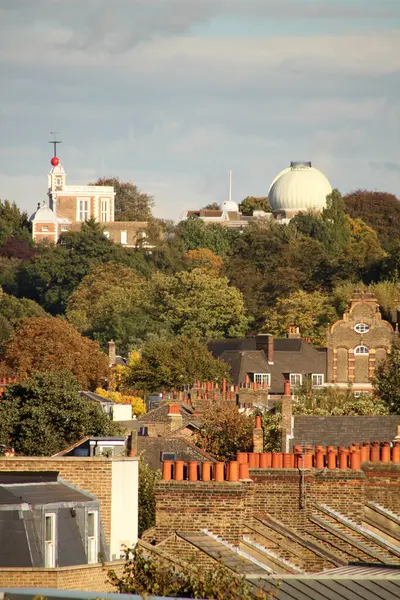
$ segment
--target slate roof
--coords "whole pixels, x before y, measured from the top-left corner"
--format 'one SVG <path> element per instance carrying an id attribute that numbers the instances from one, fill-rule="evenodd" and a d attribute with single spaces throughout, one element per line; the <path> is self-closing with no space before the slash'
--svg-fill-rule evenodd
<path id="1" fill-rule="evenodd" d="M 34 505 L 44 505 L 62 502 L 63 503 L 73 502 L 74 503 L 90 502 L 94 499 L 88 494 L 84 494 L 65 484 L 60 482 L 52 482 L 48 483 L 39 483 L 0 485 L 0 505 L 19 505 L 23 503 Z"/>
<path id="2" fill-rule="evenodd" d="M 163 403 L 157 408 L 147 413 L 141 415 L 135 420 L 138 425 L 137 429 L 147 423 L 166 423 L 169 421 L 168 416 L 168 403 Z M 192 417 L 194 410 L 188 406 L 181 404 L 180 407 L 180 412 L 183 418 L 183 425 L 189 423 Z M 172 400 L 169 402 L 179 402 L 176 400 Z"/>
<path id="3" fill-rule="evenodd" d="M 320 444 L 340 446 L 338 445 L 348 446 L 354 442 L 361 443 L 366 440 L 371 441 L 375 440 L 386 441 L 390 441 L 395 438 L 397 431 L 397 426 L 400 425 L 400 415 L 362 416 L 304 416 L 300 415 L 294 417 L 293 439 L 290 440 L 290 449 L 292 449 L 294 444 L 301 444 L 306 443 L 314 445 Z"/>
<path id="4" fill-rule="evenodd" d="M 269 364 L 264 350 L 267 336 L 257 336 L 252 338 L 225 340 L 211 340 L 207 346 L 214 356 L 224 360 L 231 368 L 231 377 L 234 384 L 239 385 L 245 382 L 246 374 L 259 373 L 271 373 L 270 393 L 275 394 L 282 394 L 284 390 L 284 382 L 288 377 L 290 373 L 299 373 L 303 375 L 314 373 L 323 374 L 326 381 L 327 369 L 327 352 L 325 348 L 317 349 L 304 340 L 296 338 L 274 338 L 274 353 L 273 364 Z"/>
<path id="5" fill-rule="evenodd" d="M 144 460 L 153 469 L 161 469 L 161 452 L 167 452 L 176 453 L 176 460 L 182 460 L 187 462 L 191 460 L 196 460 L 200 462 L 208 461 L 215 462 L 214 458 L 184 438 L 174 437 L 170 436 L 160 437 L 138 436 L 137 440 L 138 454 L 144 453 Z"/>

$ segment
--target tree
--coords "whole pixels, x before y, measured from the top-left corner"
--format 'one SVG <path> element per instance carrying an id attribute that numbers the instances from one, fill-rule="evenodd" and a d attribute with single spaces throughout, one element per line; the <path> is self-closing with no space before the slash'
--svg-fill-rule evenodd
<path id="1" fill-rule="evenodd" d="M 19 239 L 24 240 L 31 243 L 30 224 L 26 213 L 21 213 L 16 204 L 6 200 L 0 200 L 0 247 L 2 247 L 10 238 L 15 237 Z"/>
<path id="2" fill-rule="evenodd" d="M 219 224 L 210 224 L 204 223 L 199 217 L 192 217 L 179 223 L 176 229 L 176 234 L 179 235 L 182 242 L 184 252 L 201 248 L 207 248 L 216 254 L 223 257 L 231 253 L 233 245 L 240 235 L 238 231 L 224 227 Z"/>
<path id="3" fill-rule="evenodd" d="M 364 279 L 368 277 L 369 273 L 373 273 L 375 266 L 380 271 L 381 262 L 387 256 L 381 246 L 376 232 L 360 219 L 352 219 L 347 217 L 350 228 L 350 236 L 348 242 L 344 247 L 339 262 L 342 272 L 346 274 L 351 278 L 355 275 L 359 278 L 363 277 Z"/>
<path id="4" fill-rule="evenodd" d="M 100 351 L 98 344 L 80 335 L 78 331 L 64 320 L 52 317 L 36 317 L 28 320 L 18 329 L 5 348 L 5 362 L 20 380 L 32 375 L 37 371 L 46 372 L 68 371 L 76 377 L 82 389 L 94 389 L 109 376 L 108 357 Z"/>
<path id="5" fill-rule="evenodd" d="M 345 213 L 345 204 L 340 192 L 336 189 L 334 189 L 331 194 L 327 196 L 326 205 L 322 212 L 322 219 L 327 225 L 329 233 L 328 246 L 330 253 L 334 256 L 338 256 L 349 241 L 351 233 L 350 225 L 346 214 Z"/>
<path id="6" fill-rule="evenodd" d="M 206 451 L 222 461 L 235 460 L 238 451 L 248 452 L 252 452 L 253 439 L 254 417 L 238 411 L 238 407 L 215 402 L 203 411 L 201 425 L 199 430 L 195 435 L 196 444 Z"/>
<path id="7" fill-rule="evenodd" d="M 393 194 L 382 192 L 363 190 L 359 189 L 344 196 L 345 209 L 351 218 L 355 219 L 360 218 L 369 226 L 375 230 L 384 249 L 388 250 L 400 236 L 400 204 L 398 199 Z"/>
<path id="8" fill-rule="evenodd" d="M 324 346 L 326 343 L 326 330 L 329 323 L 336 321 L 337 315 L 335 310 L 330 302 L 330 298 L 318 291 L 310 293 L 302 291 L 292 293 L 288 298 L 279 298 L 276 303 L 275 307 L 268 309 L 265 313 L 265 322 L 263 326 L 263 330 L 277 336 L 285 336 L 290 326 L 295 326 L 299 327 L 302 337 L 310 338 L 315 345 Z"/>
<path id="9" fill-rule="evenodd" d="M 142 398 L 134 396 L 117 391 L 109 391 L 99 387 L 100 388 L 96 388 L 95 393 L 117 404 L 130 404 L 132 408 L 132 413 L 135 417 L 140 415 L 146 413 L 146 405 Z"/>
<path id="10" fill-rule="evenodd" d="M 120 428 L 98 407 L 97 403 L 78 397 L 79 385 L 75 378 L 68 372 L 46 373 L 38 373 L 22 382 L 7 386 L 0 403 L 0 435 L 1 443 L 12 446 L 18 454 L 37 456 L 51 456 L 87 435 L 103 436 L 121 434 Z"/>
<path id="11" fill-rule="evenodd" d="M 248 319 L 245 314 L 244 301 L 240 291 L 229 285 L 227 278 L 217 276 L 208 270 L 200 269 L 195 269 L 190 272 L 184 271 L 170 277 L 160 274 L 154 275 L 152 300 L 154 315 L 169 329 L 176 334 L 209 338 L 228 337 L 239 337 L 244 335 L 248 326 Z"/>
<path id="12" fill-rule="evenodd" d="M 120 181 L 119 177 L 112 177 L 108 178 L 100 178 L 95 183 L 89 185 L 109 186 L 113 186 L 115 191 L 115 221 L 148 221 L 152 219 L 152 215 L 151 210 L 154 205 L 154 198 L 145 193 L 140 191 L 137 186 L 130 182 Z"/>
<path id="13" fill-rule="evenodd" d="M 24 322 L 33 317 L 46 317 L 46 312 L 34 301 L 23 298 L 19 299 L 5 293 L 0 289 L 0 357 L 4 351 L 5 346 L 15 332 Z"/>
<path id="14" fill-rule="evenodd" d="M 206 205 L 202 210 L 220 210 L 220 206 L 219 206 L 218 202 L 213 202 L 211 203 Z"/>
<path id="15" fill-rule="evenodd" d="M 80 332 L 98 341 L 104 349 L 111 338 L 115 341 L 120 352 L 126 355 L 133 345 L 146 338 L 149 333 L 159 331 L 157 323 L 151 319 L 149 308 L 149 282 L 134 269 L 112 262 L 101 265 L 94 265 L 69 298 L 67 305 L 66 316 L 69 322 L 75 326 Z"/>
<path id="16" fill-rule="evenodd" d="M 375 374 L 373 381 L 374 389 L 376 395 L 386 406 L 390 413 L 395 414 L 400 414 L 400 343 L 397 338 L 392 347 L 386 362 L 378 365 Z"/>
<path id="17" fill-rule="evenodd" d="M 311 382 L 308 381 L 296 391 L 296 401 L 293 405 L 293 414 L 298 415 L 337 416 L 348 416 L 352 415 L 365 416 L 374 416 L 387 414 L 388 410 L 384 403 L 378 398 L 373 398 L 367 394 L 356 398 L 350 388 L 346 391 L 336 388 L 325 388 L 317 390 L 311 388 Z"/>
<path id="18" fill-rule="evenodd" d="M 128 249 L 114 243 L 104 236 L 102 229 L 97 222 L 90 221 L 82 224 L 80 232 L 68 232 L 61 235 L 58 245 L 41 245 L 40 254 L 21 264 L 18 274 L 18 287 L 19 295 L 35 300 L 51 314 L 59 314 L 65 311 L 68 299 L 80 282 L 90 271 L 93 265 L 113 262 L 134 268 L 141 274 L 147 274 L 150 270 L 145 258 L 141 252 Z"/>
<path id="19" fill-rule="evenodd" d="M 112 570 L 108 572 L 109 581 L 113 584 L 119 593 L 133 593 L 146 597 L 150 595 L 168 597 L 200 598 L 218 600 L 252 600 L 256 597 L 262 599 L 268 598 L 269 595 L 248 582 L 242 577 L 235 575 L 231 570 L 219 563 L 210 568 L 195 565 L 194 557 L 189 556 L 187 562 L 176 560 L 172 562 L 147 556 L 143 552 L 138 546 L 134 549 L 126 549 L 125 556 L 125 563 L 122 575 L 118 575 Z"/>
<path id="20" fill-rule="evenodd" d="M 156 509 L 155 488 L 157 483 L 161 478 L 161 474 L 160 470 L 154 471 L 147 465 L 142 456 L 140 456 L 139 471 L 139 484 L 138 507 L 138 533 L 139 537 L 147 530 L 155 525 L 156 517 Z"/>
<path id="21" fill-rule="evenodd" d="M 271 208 L 267 197 L 258 197 L 248 196 L 242 200 L 242 201 L 239 205 L 239 209 L 243 215 L 249 216 L 253 215 L 253 211 L 263 211 L 267 213 L 271 212 Z"/>
<path id="22" fill-rule="evenodd" d="M 208 269 L 218 274 L 221 272 L 223 265 L 223 259 L 215 254 L 207 248 L 199 248 L 201 249 L 192 250 L 188 251 L 184 256 L 186 265 L 188 266 L 189 270 L 200 268 Z"/>
<path id="23" fill-rule="evenodd" d="M 125 381 L 126 385 L 134 389 L 146 392 L 159 392 L 163 389 L 171 390 L 180 389 L 184 386 L 193 385 L 196 380 L 207 381 L 220 381 L 224 378 L 228 378 L 229 369 L 225 362 L 215 359 L 208 350 L 206 344 L 199 340 L 182 336 L 171 339 L 164 339 L 157 337 L 149 339 L 142 347 L 141 351 L 136 353 L 135 359 L 131 360 Z"/>

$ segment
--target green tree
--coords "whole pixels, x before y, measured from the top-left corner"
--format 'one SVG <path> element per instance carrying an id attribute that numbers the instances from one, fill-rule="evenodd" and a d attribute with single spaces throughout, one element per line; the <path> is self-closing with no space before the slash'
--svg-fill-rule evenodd
<path id="1" fill-rule="evenodd" d="M 290 326 L 295 326 L 299 327 L 302 337 L 310 338 L 315 345 L 324 346 L 326 343 L 326 332 L 328 324 L 336 321 L 337 317 L 336 311 L 330 302 L 330 298 L 318 291 L 310 293 L 302 291 L 298 291 L 285 298 L 279 298 L 275 306 L 269 309 L 265 313 L 265 322 L 263 326 L 263 330 L 277 336 L 285 336 Z"/>
<path id="2" fill-rule="evenodd" d="M 158 273 L 153 279 L 153 290 L 152 299 L 154 314 L 165 326 L 176 334 L 209 338 L 228 337 L 239 337 L 245 335 L 248 325 L 248 319 L 245 314 L 244 301 L 240 291 L 229 285 L 227 278 L 218 276 L 208 270 L 195 268 L 192 272 L 184 271 L 169 277 Z"/>
<path id="3" fill-rule="evenodd" d="M 224 404 L 214 403 L 204 410 L 202 414 L 201 425 L 199 430 L 195 435 L 196 444 L 219 460 L 226 461 L 235 459 L 238 451 L 248 452 L 252 450 L 253 440 L 252 436 L 254 425 L 254 417 L 243 413 L 239 413 L 237 406 L 231 406 Z"/>
<path id="4" fill-rule="evenodd" d="M 69 298 L 67 304 L 66 317 L 80 332 L 98 341 L 104 349 L 111 338 L 116 342 L 119 351 L 127 355 L 131 347 L 147 337 L 149 333 L 159 331 L 159 324 L 151 318 L 149 310 L 149 282 L 134 269 L 111 262 L 100 265 L 94 265 Z"/>
<path id="5" fill-rule="evenodd" d="M 390 354 L 386 362 L 378 365 L 375 374 L 373 381 L 374 389 L 376 395 L 384 404 L 391 414 L 400 414 L 400 343 L 397 338 L 395 342 L 392 346 Z"/>
<path id="6" fill-rule="evenodd" d="M 263 211 L 267 213 L 271 212 L 271 208 L 267 197 L 258 197 L 248 196 L 242 200 L 242 201 L 239 205 L 239 209 L 243 215 L 249 216 L 253 215 L 253 211 Z"/>
<path id="7" fill-rule="evenodd" d="M 38 373 L 20 383 L 7 386 L 0 403 L 0 435 L 1 443 L 13 446 L 18 455 L 51 456 L 87 435 L 103 436 L 121 434 L 120 429 L 95 403 L 79 397 L 79 384 L 69 372 L 59 372 L 57 373 Z"/>
<path id="8" fill-rule="evenodd" d="M 348 416 L 352 415 L 363 416 L 374 416 L 387 414 L 388 410 L 384 403 L 378 398 L 374 398 L 366 394 L 356 398 L 350 387 L 347 391 L 336 388 L 325 388 L 317 390 L 311 388 L 310 382 L 307 382 L 296 391 L 296 401 L 293 405 L 293 414 L 298 415 L 333 416 Z"/>
<path id="9" fill-rule="evenodd" d="M 148 221 L 152 219 L 152 214 L 151 210 L 154 205 L 154 198 L 145 193 L 140 191 L 137 186 L 130 182 L 120 181 L 119 177 L 112 177 L 108 178 L 101 178 L 90 185 L 109 186 L 113 186 L 115 191 L 115 221 Z"/>
<path id="10" fill-rule="evenodd" d="M 161 478 L 161 472 L 158 470 L 156 471 L 150 468 L 146 463 L 142 455 L 140 458 L 139 471 L 139 484 L 138 507 L 138 534 L 141 538 L 142 533 L 155 525 L 156 517 L 156 509 L 155 488 L 157 483 Z"/>
<path id="11" fill-rule="evenodd" d="M 197 217 L 192 217 L 179 223 L 176 229 L 176 234 L 181 238 L 184 253 L 196 249 L 207 248 L 216 254 L 223 257 L 230 254 L 233 246 L 240 234 L 235 230 L 224 227 L 218 224 L 207 224 Z"/>
<path id="12" fill-rule="evenodd" d="M 213 202 L 209 204 L 207 204 L 204 208 L 203 206 L 203 210 L 220 210 L 218 202 Z"/>
<path id="13" fill-rule="evenodd" d="M 229 569 L 221 564 L 217 564 L 211 568 L 196 566 L 194 558 L 189 556 L 187 562 L 176 560 L 172 562 L 152 557 L 146 556 L 138 545 L 135 549 L 126 549 L 124 570 L 121 577 L 113 570 L 108 572 L 109 581 L 113 584 L 119 593 L 130 593 L 139 594 L 144 597 L 150 595 L 168 597 L 200 598 L 218 600 L 252 600 L 256 597 L 262 599 L 269 596 L 249 583 L 242 577 L 237 576 Z"/>
<path id="14" fill-rule="evenodd" d="M 26 213 L 21 213 L 16 204 L 6 200 L 0 200 L 0 249 L 10 238 L 14 237 L 27 242 L 31 242 L 30 224 Z"/>
<path id="15" fill-rule="evenodd" d="M 33 301 L 24 298 L 19 299 L 5 293 L 0 289 L 0 357 L 3 353 L 6 345 L 17 329 L 28 319 L 34 317 L 45 317 L 46 314 L 42 307 Z"/>
<path id="16" fill-rule="evenodd" d="M 6 364 L 18 378 L 22 379 L 32 375 L 37 371 L 44 372 L 67 371 L 74 375 L 83 389 L 94 389 L 106 380 L 109 374 L 108 357 L 100 351 L 98 344 L 80 335 L 76 329 L 65 321 L 55 317 L 36 317 L 25 321 L 18 329 L 5 347 L 4 355 Z"/>
<path id="17" fill-rule="evenodd" d="M 113 262 L 134 268 L 140 273 L 148 273 L 150 269 L 142 252 L 128 249 L 114 243 L 105 237 L 99 224 L 92 222 L 83 223 L 80 232 L 67 232 L 61 236 L 58 245 L 43 245 L 40 250 L 40 254 L 21 264 L 18 274 L 18 285 L 19 295 L 35 300 L 51 314 L 59 314 L 65 311 L 68 299 L 80 282 L 90 271 L 92 265 Z"/>
<path id="18" fill-rule="evenodd" d="M 149 339 L 143 346 L 136 359 L 130 363 L 126 380 L 126 385 L 134 389 L 146 392 L 159 392 L 163 389 L 180 389 L 184 386 L 191 385 L 197 380 L 206 381 L 220 381 L 228 377 L 229 369 L 225 362 L 215 359 L 208 350 L 206 344 L 199 340 L 182 336 L 171 339 L 164 339 L 157 337 Z"/>
<path id="19" fill-rule="evenodd" d="M 398 199 L 392 194 L 383 192 L 364 190 L 359 189 L 348 194 L 343 197 L 347 214 L 354 219 L 362 219 L 369 226 L 375 230 L 384 249 L 389 250 L 393 244 L 400 236 L 400 204 Z"/>
<path id="20" fill-rule="evenodd" d="M 338 256 L 350 240 L 351 230 L 350 225 L 345 210 L 345 204 L 340 192 L 336 189 L 334 189 L 331 194 L 327 196 L 327 203 L 322 212 L 322 217 L 325 223 L 327 224 L 329 232 L 329 249 L 333 256 Z"/>

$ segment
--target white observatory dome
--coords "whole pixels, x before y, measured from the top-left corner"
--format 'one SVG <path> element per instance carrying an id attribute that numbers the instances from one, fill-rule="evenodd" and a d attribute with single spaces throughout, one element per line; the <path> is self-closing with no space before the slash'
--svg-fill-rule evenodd
<path id="1" fill-rule="evenodd" d="M 326 207 L 326 196 L 332 192 L 332 188 L 329 181 L 322 172 L 312 166 L 310 162 L 292 162 L 290 166 L 279 173 L 272 183 L 268 193 L 268 197 L 271 208 L 274 211 L 280 210 L 291 211 L 305 211 L 309 209 L 321 210 Z"/>
<path id="2" fill-rule="evenodd" d="M 220 206 L 220 210 L 230 212 L 239 212 L 239 209 L 238 204 L 231 200 L 225 200 Z"/>

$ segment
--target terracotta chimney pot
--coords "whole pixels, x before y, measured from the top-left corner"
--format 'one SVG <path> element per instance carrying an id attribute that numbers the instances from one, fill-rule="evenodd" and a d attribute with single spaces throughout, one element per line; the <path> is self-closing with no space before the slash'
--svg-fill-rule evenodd
<path id="1" fill-rule="evenodd" d="M 262 428 L 262 421 L 261 416 L 257 415 L 255 418 L 255 428 Z"/>
<path id="2" fill-rule="evenodd" d="M 315 467 L 318 469 L 323 469 L 325 465 L 324 454 L 324 449 L 317 449 L 316 447 L 315 462 Z"/>
<path id="3" fill-rule="evenodd" d="M 276 468 L 280 469 L 283 468 L 283 456 L 281 452 L 273 452 L 272 455 L 272 468 Z"/>
<path id="4" fill-rule="evenodd" d="M 344 470 L 348 468 L 348 457 L 349 453 L 348 449 L 344 448 L 343 448 L 339 450 L 339 469 L 340 469 Z"/>
<path id="5" fill-rule="evenodd" d="M 202 481 L 210 481 L 211 479 L 211 465 L 212 463 L 208 461 L 201 463 L 201 477 Z"/>
<path id="6" fill-rule="evenodd" d="M 284 385 L 284 396 L 291 396 L 291 389 L 290 382 L 289 380 L 285 380 Z"/>
<path id="7" fill-rule="evenodd" d="M 381 450 L 381 462 L 384 463 L 390 462 L 390 457 L 391 451 L 389 442 L 384 442 L 382 447 Z"/>
<path id="8" fill-rule="evenodd" d="M 392 450 L 392 455 L 391 459 L 393 463 L 400 463 L 400 443 L 396 442 L 395 441 Z"/>
<path id="9" fill-rule="evenodd" d="M 184 465 L 185 465 L 184 461 L 175 461 L 175 472 L 174 477 L 175 481 L 182 481 L 184 478 Z"/>
<path id="10" fill-rule="evenodd" d="M 367 445 L 365 445 L 361 446 L 360 453 L 360 457 L 361 463 L 366 462 L 368 462 L 370 459 L 370 448 L 369 444 Z"/>
<path id="11" fill-rule="evenodd" d="M 237 452 L 237 461 L 241 464 L 247 464 L 248 462 L 248 453 L 244 452 Z"/>
<path id="12" fill-rule="evenodd" d="M 239 463 L 239 478 L 240 480 L 245 479 L 249 479 L 249 467 L 248 463 Z"/>
<path id="13" fill-rule="evenodd" d="M 353 470 L 360 470 L 361 466 L 361 454 L 360 449 L 356 448 L 350 454 L 350 468 Z"/>
<path id="14" fill-rule="evenodd" d="M 294 454 L 292 453 L 283 453 L 283 468 L 294 468 Z"/>
<path id="15" fill-rule="evenodd" d="M 259 454 L 257 453 L 255 453 L 251 452 L 253 453 L 248 453 L 248 460 L 249 468 L 251 469 L 255 468 L 259 468 Z"/>
<path id="16" fill-rule="evenodd" d="M 373 442 L 371 447 L 370 450 L 370 462 L 375 463 L 379 462 L 380 458 L 380 443 L 378 442 Z"/>
<path id="17" fill-rule="evenodd" d="M 337 453 L 335 449 L 333 449 L 328 451 L 327 463 L 328 469 L 336 469 L 337 465 Z"/>
<path id="18" fill-rule="evenodd" d="M 272 454 L 270 453 L 261 453 L 259 456 L 259 468 L 270 468 L 272 463 Z"/>
<path id="19" fill-rule="evenodd" d="M 239 462 L 235 461 L 231 461 L 229 464 L 229 479 L 227 479 L 231 482 L 237 482 L 239 479 Z"/>
<path id="20" fill-rule="evenodd" d="M 214 463 L 214 480 L 217 482 L 223 482 L 224 480 L 224 470 L 225 466 L 223 462 L 216 462 L 218 463 Z"/>
<path id="21" fill-rule="evenodd" d="M 170 481 L 172 477 L 172 461 L 164 461 L 162 465 L 162 479 L 165 481 Z"/>

